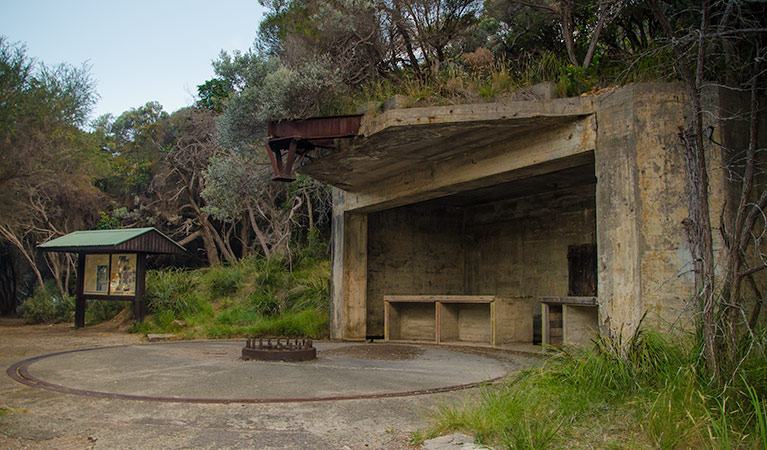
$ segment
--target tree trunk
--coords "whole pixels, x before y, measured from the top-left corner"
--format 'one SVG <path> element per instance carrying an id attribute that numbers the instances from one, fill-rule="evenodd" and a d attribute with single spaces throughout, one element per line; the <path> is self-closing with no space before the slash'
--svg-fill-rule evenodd
<path id="1" fill-rule="evenodd" d="M 564 1 L 561 10 L 561 23 L 563 36 L 569 59 L 573 65 L 578 66 L 579 62 L 576 56 L 574 46 L 574 27 L 572 14 L 573 14 L 570 2 Z"/>
<path id="2" fill-rule="evenodd" d="M 28 262 L 35 275 L 39 285 L 42 288 L 44 284 L 41 274 L 34 261 L 34 259 L 27 250 L 22 243 L 10 230 L 3 226 L 0 226 L 0 234 L 4 237 L 17 248 Z"/>
<path id="3" fill-rule="evenodd" d="M 257 238 L 266 258 L 271 258 L 272 253 L 267 242 L 264 234 L 258 225 L 255 216 L 252 206 L 248 206 L 248 213 L 251 226 Z"/>
<path id="4" fill-rule="evenodd" d="M 592 36 L 587 53 L 585 57 L 583 63 L 583 67 L 585 71 L 590 66 L 600 34 L 605 22 L 607 14 L 607 9 L 603 1 L 599 1 L 599 18 L 597 26 Z"/>

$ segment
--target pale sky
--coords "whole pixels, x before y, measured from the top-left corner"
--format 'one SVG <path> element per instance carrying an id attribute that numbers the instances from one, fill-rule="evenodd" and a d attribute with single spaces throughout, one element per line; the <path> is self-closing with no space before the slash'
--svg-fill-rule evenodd
<path id="1" fill-rule="evenodd" d="M 124 1 L 102 0 L 0 0 L 0 33 L 11 42 L 26 43 L 27 55 L 50 66 L 64 62 L 77 66 L 88 62 L 100 98 L 90 119 L 106 113 L 118 114 L 154 100 L 160 102 L 168 113 L 193 103 L 196 86 L 213 77 L 211 61 L 217 58 L 220 51 L 245 50 L 252 47 L 264 10 L 256 0 L 224 0 L 217 2 L 197 0 L 142 0 Z"/>

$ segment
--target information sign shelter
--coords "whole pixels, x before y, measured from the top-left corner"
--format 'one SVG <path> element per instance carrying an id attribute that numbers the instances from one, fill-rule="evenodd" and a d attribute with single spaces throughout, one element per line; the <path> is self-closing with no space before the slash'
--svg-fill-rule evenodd
<path id="1" fill-rule="evenodd" d="M 75 328 L 84 327 L 86 299 L 118 301 L 132 301 L 134 317 L 139 321 L 143 320 L 146 311 L 144 298 L 146 266 L 146 256 L 152 254 L 185 254 L 184 248 L 154 228 L 150 227 L 108 230 L 77 231 L 39 245 L 41 251 L 78 253 L 77 282 L 77 290 L 75 312 Z"/>

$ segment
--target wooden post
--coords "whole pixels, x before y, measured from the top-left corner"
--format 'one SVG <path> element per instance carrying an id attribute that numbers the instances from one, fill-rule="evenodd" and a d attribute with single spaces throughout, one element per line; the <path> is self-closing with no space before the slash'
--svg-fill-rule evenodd
<path id="1" fill-rule="evenodd" d="M 85 263 L 86 254 L 82 253 L 78 253 L 77 278 L 77 288 L 75 304 L 75 328 L 81 328 L 85 326 L 85 312 L 86 302 L 84 294 L 84 285 Z"/>
<path id="2" fill-rule="evenodd" d="M 146 253 L 137 253 L 136 274 L 136 282 L 134 303 L 134 307 L 133 311 L 135 320 L 142 323 L 146 311 L 144 295 L 145 291 L 146 256 Z"/>

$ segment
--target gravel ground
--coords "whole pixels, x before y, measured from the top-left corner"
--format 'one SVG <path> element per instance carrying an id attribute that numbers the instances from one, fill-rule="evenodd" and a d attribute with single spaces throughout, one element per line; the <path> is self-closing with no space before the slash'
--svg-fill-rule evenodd
<path id="1" fill-rule="evenodd" d="M 70 324 L 27 326 L 16 320 L 0 319 L 0 413 L 0 449 L 12 448 L 101 449 L 240 448 L 289 449 L 299 448 L 322 449 L 409 449 L 410 433 L 427 425 L 428 417 L 442 404 L 462 401 L 475 394 L 476 390 L 400 398 L 281 404 L 203 404 L 161 403 L 85 397 L 57 393 L 26 386 L 16 382 L 3 372 L 15 362 L 37 355 L 63 350 L 140 343 L 142 339 L 108 323 L 75 331 Z M 392 350 L 382 354 L 388 359 L 407 359 L 417 356 L 418 351 L 404 353 Z M 360 358 L 370 357 L 363 348 L 348 349 Z M 520 368 L 530 363 L 528 358 L 518 358 Z"/>

